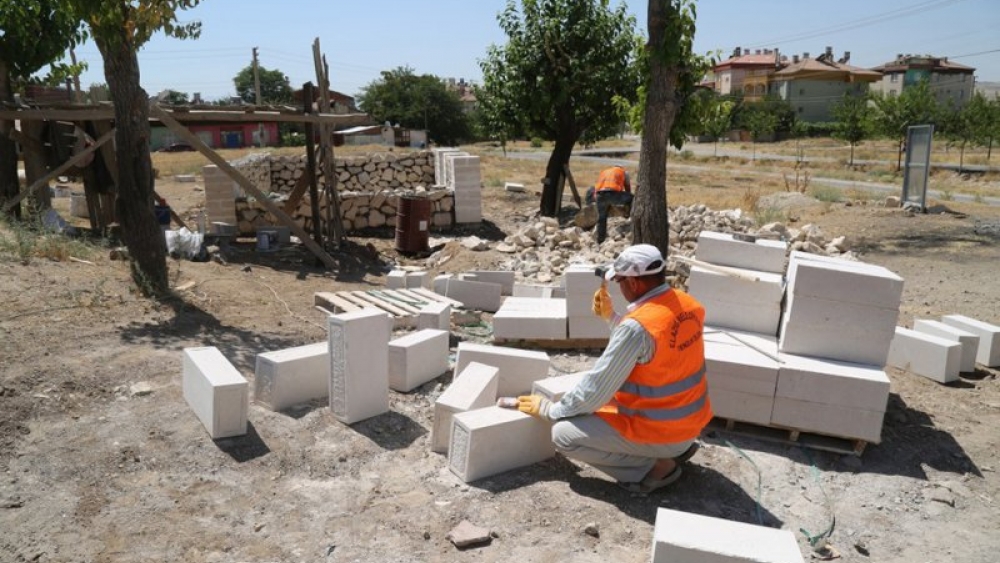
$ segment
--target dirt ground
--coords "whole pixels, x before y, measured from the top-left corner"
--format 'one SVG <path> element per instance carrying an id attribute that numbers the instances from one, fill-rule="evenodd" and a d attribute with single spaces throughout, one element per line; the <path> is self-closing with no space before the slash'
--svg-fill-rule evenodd
<path id="1" fill-rule="evenodd" d="M 184 401 L 180 386 L 182 348 L 215 345 L 251 381 L 257 353 L 326 340 L 324 315 L 312 307 L 313 292 L 382 286 L 391 263 L 419 264 L 396 256 L 391 231 L 353 239 L 337 257 L 341 271 L 323 273 L 301 249 L 258 255 L 251 240 L 236 244 L 225 263 L 172 261 L 172 285 L 196 284 L 165 302 L 152 302 L 134 294 L 125 263 L 109 261 L 106 250 L 89 257 L 93 264 L 35 259 L 26 265 L 6 255 L 0 262 L 0 341 L 0 562 L 208 562 L 425 561 L 636 562 L 648 560 L 656 511 L 659 506 L 793 531 L 807 560 L 815 558 L 805 538 L 833 526 L 827 554 L 843 561 L 988 563 L 999 560 L 1000 387 L 996 370 L 981 370 L 948 387 L 894 368 L 888 371 L 893 387 L 880 445 L 869 445 L 860 458 L 718 433 L 707 434 L 706 445 L 675 488 L 649 497 L 631 496 L 594 471 L 559 458 L 470 484 L 460 482 L 428 446 L 434 400 L 451 379 L 450 373 L 408 394 L 390 393 L 391 413 L 348 427 L 336 421 L 322 401 L 280 414 L 251 403 L 249 435 L 213 442 Z M 900 323 L 957 312 L 1000 324 L 1000 209 L 948 202 L 921 216 L 870 205 L 818 204 L 795 209 L 799 224 L 814 222 L 830 235 L 850 234 L 863 260 L 888 267 L 906 279 Z M 477 235 L 494 241 L 528 223 L 537 209 L 536 197 L 490 188 L 484 196 L 486 222 L 479 228 L 433 236 Z M 458 550 L 445 537 L 463 519 L 493 531 L 488 546 Z M 508 257 L 499 253 L 464 251 L 441 266 L 442 272 L 496 266 Z M 156 187 L 183 215 L 203 198 L 193 185 L 161 181 Z M 600 350 L 552 351 L 553 374 L 586 368 Z M 483 332 L 457 326 L 452 340 L 488 340 Z"/>

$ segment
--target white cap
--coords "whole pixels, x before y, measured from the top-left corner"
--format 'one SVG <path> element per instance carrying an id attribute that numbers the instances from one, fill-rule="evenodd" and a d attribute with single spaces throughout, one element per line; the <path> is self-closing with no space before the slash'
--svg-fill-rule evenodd
<path id="1" fill-rule="evenodd" d="M 658 248 L 648 244 L 639 244 L 627 248 L 618 256 L 613 264 L 608 269 L 605 275 L 606 280 L 611 281 L 617 276 L 634 277 L 657 273 L 663 271 L 665 267 L 665 262 Z"/>

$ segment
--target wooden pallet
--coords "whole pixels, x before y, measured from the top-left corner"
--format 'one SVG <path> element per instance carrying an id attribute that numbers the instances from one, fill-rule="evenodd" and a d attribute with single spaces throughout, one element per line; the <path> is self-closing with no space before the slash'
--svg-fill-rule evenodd
<path id="1" fill-rule="evenodd" d="M 766 426 L 735 420 L 716 417 L 704 430 L 709 431 L 713 430 L 787 445 L 807 447 L 811 449 L 849 455 L 861 456 L 868 442 L 860 439 L 823 435 L 791 428 Z"/>
<path id="2" fill-rule="evenodd" d="M 574 349 L 602 349 L 607 346 L 608 340 L 603 338 L 593 339 L 523 339 L 501 338 L 493 338 L 493 344 L 521 348 L 535 348 L 555 350 Z"/>
<path id="3" fill-rule="evenodd" d="M 396 328 L 414 326 L 416 315 L 424 305 L 434 302 L 446 303 L 455 307 L 461 307 L 462 303 L 422 288 L 390 290 L 386 289 L 361 291 L 315 292 L 314 297 L 314 304 L 317 308 L 330 314 L 334 314 L 359 310 L 365 308 L 377 308 L 384 311 L 392 317 Z"/>

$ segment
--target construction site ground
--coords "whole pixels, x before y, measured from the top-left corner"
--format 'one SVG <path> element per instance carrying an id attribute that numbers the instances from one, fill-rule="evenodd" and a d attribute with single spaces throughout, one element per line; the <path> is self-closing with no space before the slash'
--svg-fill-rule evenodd
<path id="1" fill-rule="evenodd" d="M 109 260 L 107 248 L 94 248 L 79 261 L 17 256 L 10 227 L 5 227 L 0 270 L 0 562 L 213 562 L 422 561 L 647 562 L 658 506 L 789 530 L 795 533 L 806 560 L 835 557 L 842 561 L 991 563 L 1000 559 L 1000 446 L 1000 384 L 997 370 L 981 370 L 947 386 L 891 368 L 891 393 L 880 444 L 869 444 L 860 458 L 713 432 L 676 486 L 648 497 L 632 496 L 593 470 L 559 458 L 467 485 L 447 470 L 446 457 L 428 449 L 434 400 L 451 379 L 450 373 L 407 394 L 390 393 L 390 413 L 349 426 L 338 423 L 322 400 L 282 414 L 251 404 L 249 435 L 213 442 L 184 400 L 180 386 L 183 348 L 214 345 L 249 379 L 258 353 L 326 340 L 325 315 L 313 307 L 313 292 L 381 288 L 391 264 L 420 265 L 395 253 L 392 229 L 351 237 L 335 255 L 341 270 L 324 273 L 301 247 L 257 254 L 252 239 L 236 242 L 223 263 L 170 260 L 171 286 L 184 288 L 167 300 L 153 301 L 136 294 L 125 262 Z M 932 200 L 929 213 L 914 215 L 878 206 L 876 200 L 821 201 L 801 194 L 780 195 L 774 201 L 794 200 L 797 206 L 783 211 L 791 226 L 818 223 L 829 236 L 848 235 L 863 260 L 886 266 L 906 279 L 899 324 L 956 312 L 1000 324 L 1000 209 L 983 204 Z M 484 224 L 432 235 L 458 239 L 472 234 L 494 242 L 534 220 L 545 160 L 508 162 L 495 149 L 484 154 Z M 754 201 L 753 165 L 743 163 L 744 173 L 671 179 L 670 204 Z M 450 258 L 432 273 L 500 268 L 508 256 L 493 250 L 474 252 L 449 243 Z M 162 178 L 156 188 L 186 219 L 194 217 L 204 198 L 195 185 Z M 464 519 L 493 532 L 490 544 L 458 550 L 445 536 Z M 554 373 L 587 369 L 600 350 L 551 351 Z M 454 328 L 452 341 L 489 341 L 489 314 Z M 813 554 L 807 539 L 831 528 L 826 551 Z M 580 183 L 594 176 L 596 164 L 573 169 Z M 503 180 L 524 183 L 528 194 L 504 192 Z"/>

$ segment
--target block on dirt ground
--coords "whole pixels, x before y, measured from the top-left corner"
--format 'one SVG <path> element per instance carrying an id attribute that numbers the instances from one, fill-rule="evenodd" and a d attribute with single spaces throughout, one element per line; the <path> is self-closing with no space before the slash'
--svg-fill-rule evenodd
<path id="1" fill-rule="evenodd" d="M 723 266 L 749 269 L 780 274 L 784 273 L 787 243 L 781 241 L 762 239 L 751 242 L 736 240 L 732 234 L 707 231 L 702 231 L 698 238 L 695 258 L 701 261 Z"/>
<path id="2" fill-rule="evenodd" d="M 247 416 L 249 396 L 249 383 L 222 354 L 216 347 L 184 348 L 183 356 L 182 379 L 183 396 L 213 440 L 247 434 Z"/>
<path id="3" fill-rule="evenodd" d="M 448 453 L 450 470 L 465 482 L 471 482 L 542 461 L 553 456 L 555 452 L 551 439 L 551 425 L 547 422 L 517 410 L 493 406 L 454 414 Z"/>
<path id="4" fill-rule="evenodd" d="M 891 344 L 886 364 L 906 370 L 941 383 L 949 383 L 958 380 L 962 356 L 962 346 L 960 342 L 950 340 L 898 326 Z"/>
<path id="5" fill-rule="evenodd" d="M 590 371 L 582 371 L 574 373 L 545 378 L 534 382 L 532 388 L 532 394 L 540 395 L 553 402 L 557 402 L 568 392 L 575 388 Z"/>
<path id="6" fill-rule="evenodd" d="M 433 424 L 430 438 L 432 451 L 442 453 L 448 450 L 453 416 L 457 413 L 495 405 L 497 397 L 498 368 L 471 361 L 459 375 L 457 371 L 453 382 L 439 397 L 435 403 Z"/>
<path id="7" fill-rule="evenodd" d="M 381 309 L 365 308 L 356 311 L 333 315 L 328 318 L 331 365 L 329 390 L 330 406 L 335 418 L 347 425 L 385 413 L 389 410 L 388 393 L 388 347 L 393 319 Z"/>
<path id="8" fill-rule="evenodd" d="M 978 335 L 980 339 L 976 357 L 978 363 L 988 367 L 1000 367 L 1000 326 L 995 325 L 962 315 L 947 315 L 942 317 L 942 322 L 949 325 Z"/>
<path id="9" fill-rule="evenodd" d="M 405 393 L 445 373 L 448 369 L 449 332 L 437 329 L 423 329 L 391 341 L 388 345 L 389 363 L 389 388 Z"/>
<path id="10" fill-rule="evenodd" d="M 428 274 L 425 270 L 420 272 L 407 272 L 405 280 L 405 288 L 422 288 L 425 286 Z"/>
<path id="11" fill-rule="evenodd" d="M 499 371 L 498 396 L 516 396 L 529 393 L 535 381 L 548 377 L 550 358 L 545 352 L 524 350 L 515 348 L 462 342 L 458 346 L 456 359 L 455 374 L 461 374 L 467 365 L 473 361 L 497 367 Z"/>
<path id="12" fill-rule="evenodd" d="M 330 357 L 328 341 L 314 344 L 257 354 L 254 384 L 254 401 L 276 411 L 283 410 L 293 405 L 321 398 L 327 397 L 329 392 Z"/>
<path id="13" fill-rule="evenodd" d="M 418 330 L 427 329 L 435 329 L 449 331 L 450 329 L 451 305 L 443 302 L 430 302 L 421 307 L 417 315 L 416 327 Z"/>
<path id="14" fill-rule="evenodd" d="M 468 275 L 473 276 L 472 281 L 488 283 L 493 283 L 501 285 L 501 295 L 510 296 L 513 294 L 513 288 L 515 281 L 515 272 L 511 271 L 495 271 L 475 270 L 468 272 Z"/>
<path id="15" fill-rule="evenodd" d="M 501 285 L 497 284 L 463 280 L 458 279 L 452 276 L 438 276 L 434 281 L 434 291 L 439 294 L 461 302 L 466 308 L 490 312 L 496 312 L 501 304 Z"/>
<path id="16" fill-rule="evenodd" d="M 567 334 L 566 299 L 507 297 L 493 318 L 494 337 L 502 339 L 566 340 Z"/>
<path id="17" fill-rule="evenodd" d="M 918 319 L 914 321 L 913 329 L 918 332 L 958 342 L 962 345 L 962 353 L 959 371 L 970 373 L 975 371 L 976 357 L 979 345 L 980 338 L 977 334 L 933 320 Z"/>
<path id="18" fill-rule="evenodd" d="M 386 288 L 391 289 L 401 289 L 406 288 L 406 284 L 407 272 L 400 270 L 391 270 L 386 277 Z"/>
<path id="19" fill-rule="evenodd" d="M 776 529 L 658 507 L 656 514 L 651 563 L 803 563 L 803 558 L 794 534 L 790 531 Z"/>

